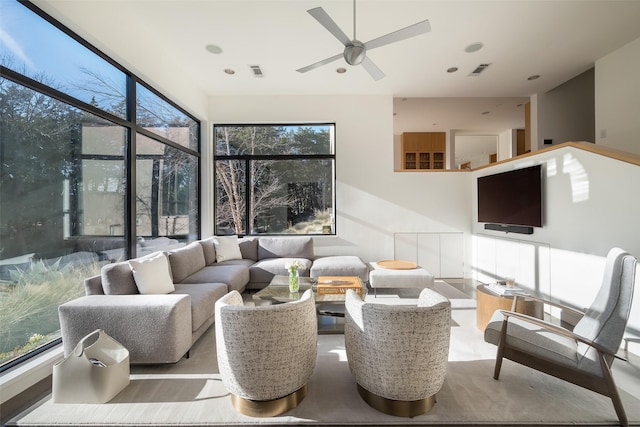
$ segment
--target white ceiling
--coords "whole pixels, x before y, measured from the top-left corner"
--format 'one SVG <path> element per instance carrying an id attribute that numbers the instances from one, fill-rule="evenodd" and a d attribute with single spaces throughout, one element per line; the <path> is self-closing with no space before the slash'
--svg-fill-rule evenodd
<path id="1" fill-rule="evenodd" d="M 342 59 L 301 75 L 297 69 L 342 52 L 342 44 L 306 12 L 320 5 L 351 39 L 353 32 L 353 5 L 351 0 L 236 0 L 230 1 L 208 0 L 34 0 L 38 5 L 105 52 L 144 77 L 164 68 L 180 79 L 188 79 L 207 95 L 384 94 L 400 98 L 426 97 L 431 98 L 488 98 L 490 112 L 484 119 L 497 118 L 497 111 L 534 93 L 545 92 L 591 68 L 596 60 L 640 36 L 640 1 L 500 1 L 358 0 L 357 5 L 357 38 L 364 42 L 425 19 L 430 20 L 431 32 L 370 51 L 368 55 L 387 75 L 376 83 L 361 66 L 350 66 Z M 492 64 L 479 77 L 472 77 L 468 74 L 481 63 Z M 464 48 L 478 41 L 485 46 L 475 53 L 466 53 Z M 252 75 L 249 65 L 260 65 L 265 77 L 257 78 Z M 219 46 L 223 52 L 214 56 L 204 48 L 210 43 Z M 345 74 L 335 73 L 338 67 L 348 68 Z M 456 73 L 446 73 L 449 67 L 459 67 Z M 232 76 L 223 73 L 227 68 L 236 70 Z M 541 75 L 538 80 L 526 80 L 530 75 Z M 516 99 L 501 103 L 502 96 Z"/>

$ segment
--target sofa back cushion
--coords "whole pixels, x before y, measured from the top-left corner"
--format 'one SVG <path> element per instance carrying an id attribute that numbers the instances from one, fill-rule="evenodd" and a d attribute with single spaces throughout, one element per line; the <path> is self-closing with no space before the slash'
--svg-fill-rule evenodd
<path id="1" fill-rule="evenodd" d="M 258 238 L 252 237 L 245 237 L 239 241 L 239 246 L 241 253 L 242 259 L 246 259 L 254 261 L 258 261 Z"/>
<path id="2" fill-rule="evenodd" d="M 214 238 L 213 237 L 199 241 L 200 245 L 202 246 L 206 265 L 210 265 L 216 262 L 216 254 L 214 242 Z"/>
<path id="3" fill-rule="evenodd" d="M 169 252 L 169 261 L 174 283 L 179 283 L 187 277 L 205 267 L 206 265 L 203 247 L 200 243 L 196 241 L 186 246 Z"/>
<path id="4" fill-rule="evenodd" d="M 313 259 L 314 254 L 313 247 L 313 241 L 311 237 L 274 238 L 260 237 L 258 244 L 258 259 L 277 258 L 287 257 Z"/>
<path id="5" fill-rule="evenodd" d="M 103 295 L 105 294 L 102 282 L 102 279 L 100 274 L 91 276 L 84 279 L 84 287 L 86 295 Z"/>
<path id="6" fill-rule="evenodd" d="M 101 272 L 101 277 L 103 289 L 106 295 L 124 295 L 137 294 L 139 293 L 129 263 L 125 261 L 126 262 L 121 262 L 108 264 L 102 267 Z"/>

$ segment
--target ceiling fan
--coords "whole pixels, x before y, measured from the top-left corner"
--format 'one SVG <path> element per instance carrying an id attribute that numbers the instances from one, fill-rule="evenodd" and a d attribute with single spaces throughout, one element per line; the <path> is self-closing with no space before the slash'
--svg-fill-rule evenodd
<path id="1" fill-rule="evenodd" d="M 354 0 L 353 2 L 354 36 L 352 40 L 345 34 L 325 11 L 320 7 L 314 8 L 307 11 L 313 17 L 342 43 L 345 47 L 344 52 L 315 63 L 297 70 L 301 74 L 337 60 L 343 57 L 349 65 L 362 65 L 375 81 L 382 79 L 385 75 L 366 54 L 368 50 L 380 47 L 425 33 L 431 31 L 429 21 L 425 20 L 393 32 L 363 43 L 356 38 L 356 5 Z"/>

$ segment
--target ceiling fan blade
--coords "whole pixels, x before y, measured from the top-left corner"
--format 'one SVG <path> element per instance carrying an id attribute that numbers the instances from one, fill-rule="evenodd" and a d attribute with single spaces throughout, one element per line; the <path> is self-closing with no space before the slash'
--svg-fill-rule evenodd
<path id="1" fill-rule="evenodd" d="M 331 57 L 315 63 L 297 70 L 298 72 L 303 73 L 314 69 L 329 63 L 337 60 L 343 57 L 342 53 L 336 55 Z"/>
<path id="2" fill-rule="evenodd" d="M 324 10 L 322 7 L 319 7 L 308 10 L 308 13 L 312 16 L 344 45 L 348 45 L 351 41 L 348 37 L 338 26 L 332 19 Z"/>
<path id="3" fill-rule="evenodd" d="M 425 20 L 388 34 L 382 36 L 365 43 L 365 48 L 369 50 L 416 36 L 429 32 L 431 29 L 429 21 Z"/>
<path id="4" fill-rule="evenodd" d="M 385 73 L 380 70 L 375 63 L 365 56 L 361 64 L 376 82 L 377 81 L 385 77 Z"/>

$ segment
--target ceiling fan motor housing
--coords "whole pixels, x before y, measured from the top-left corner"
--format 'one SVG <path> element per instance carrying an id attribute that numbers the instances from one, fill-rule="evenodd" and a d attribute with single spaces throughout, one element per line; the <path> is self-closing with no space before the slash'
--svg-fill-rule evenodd
<path id="1" fill-rule="evenodd" d="M 357 40 L 351 40 L 350 44 L 346 45 L 343 55 L 346 62 L 350 65 L 357 65 L 361 63 L 364 59 L 366 54 L 366 49 L 363 43 Z"/>

